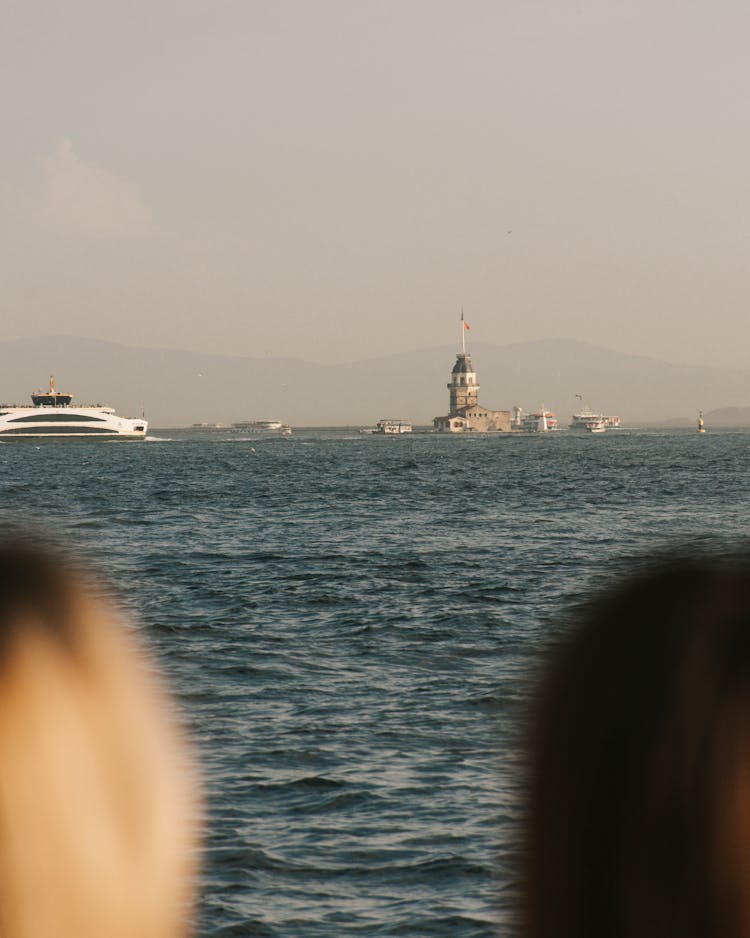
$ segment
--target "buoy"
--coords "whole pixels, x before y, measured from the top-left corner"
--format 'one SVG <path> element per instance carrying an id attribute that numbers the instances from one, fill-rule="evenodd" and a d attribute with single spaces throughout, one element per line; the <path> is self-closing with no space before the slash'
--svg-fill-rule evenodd
<path id="1" fill-rule="evenodd" d="M 698 433 L 706 433 L 705 429 L 702 411 L 700 411 L 697 425 L 697 429 Z"/>

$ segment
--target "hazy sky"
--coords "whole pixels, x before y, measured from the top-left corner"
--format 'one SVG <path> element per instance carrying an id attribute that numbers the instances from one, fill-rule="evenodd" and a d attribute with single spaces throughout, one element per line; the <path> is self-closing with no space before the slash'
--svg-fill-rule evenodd
<path id="1" fill-rule="evenodd" d="M 565 336 L 675 360 L 732 365 L 750 365 L 750 169 L 750 8 L 745 2 L 672 0 L 494 0 L 203 0 L 65 1 L 5 0 L 0 61 L 3 130 L 0 239 L 3 338 L 50 334 L 88 335 L 132 344 L 341 361 L 453 341 L 462 304 L 474 338 L 496 343 Z"/>

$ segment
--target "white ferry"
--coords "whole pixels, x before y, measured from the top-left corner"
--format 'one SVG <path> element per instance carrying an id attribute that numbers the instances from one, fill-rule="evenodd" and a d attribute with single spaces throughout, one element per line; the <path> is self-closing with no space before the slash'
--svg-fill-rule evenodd
<path id="1" fill-rule="evenodd" d="M 580 430 L 597 433 L 602 432 L 608 429 L 618 429 L 621 425 L 621 417 L 614 415 L 603 415 L 586 411 L 581 413 L 573 415 L 569 429 L 574 430 Z"/>
<path id="2" fill-rule="evenodd" d="M 145 439 L 148 425 L 147 420 L 118 417 L 112 408 L 100 404 L 79 406 L 71 406 L 72 394 L 55 391 L 53 376 L 50 376 L 49 390 L 36 391 L 31 395 L 32 405 L 0 404 L 0 438 L 79 437 L 110 439 Z"/>
<path id="3" fill-rule="evenodd" d="M 385 418 L 378 421 L 375 427 L 363 430 L 362 432 L 378 435 L 397 435 L 411 433 L 413 429 L 410 421 L 400 418 Z"/>
<path id="4" fill-rule="evenodd" d="M 543 408 L 540 412 L 527 414 L 520 416 L 519 429 L 528 432 L 545 432 L 559 429 L 556 415 Z"/>
<path id="5" fill-rule="evenodd" d="M 290 435 L 292 432 L 291 426 L 280 421 L 276 420 L 247 420 L 232 423 L 231 428 L 234 430 L 240 430 L 253 433 L 279 433 L 283 435 Z"/>
<path id="6" fill-rule="evenodd" d="M 574 414 L 569 429 L 574 430 L 581 430 L 593 433 L 600 433 L 606 431 L 607 425 L 603 415 L 585 411 L 578 414 Z"/>

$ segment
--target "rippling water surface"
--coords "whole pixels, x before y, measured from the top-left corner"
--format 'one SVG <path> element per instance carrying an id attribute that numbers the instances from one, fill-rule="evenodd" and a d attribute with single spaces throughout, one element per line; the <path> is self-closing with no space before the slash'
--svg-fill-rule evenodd
<path id="1" fill-rule="evenodd" d="M 560 629 L 560 609 L 611 580 L 623 559 L 666 544 L 744 538 L 750 510 L 747 470 L 750 434 L 612 432 L 602 435 L 373 438 L 345 432 L 298 432 L 291 438 L 252 439 L 213 432 L 157 431 L 158 439 L 142 444 L 51 442 L 0 445 L 1 518 L 37 521 L 96 563 L 146 631 L 183 703 L 205 763 L 210 814 L 199 934 L 206 936 L 440 936 L 486 938 L 497 933 L 512 901 L 519 778 L 518 729 L 528 672 L 550 636 Z"/>

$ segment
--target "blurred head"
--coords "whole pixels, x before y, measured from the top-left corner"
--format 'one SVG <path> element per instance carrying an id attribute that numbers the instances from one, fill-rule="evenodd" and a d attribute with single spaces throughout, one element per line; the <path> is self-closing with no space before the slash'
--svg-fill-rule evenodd
<path id="1" fill-rule="evenodd" d="M 532 724 L 524 908 L 524 938 L 646 938 L 750 935 L 750 566 L 727 566 L 698 561 L 672 562 L 600 599 L 553 657 L 541 688 Z"/>
<path id="2" fill-rule="evenodd" d="M 89 589 L 80 576 L 53 555 L 24 547 L 0 547 L 0 935 L 4 938 L 174 938 L 187 934 L 192 859 L 196 826 L 189 766 L 156 680 L 132 634 L 122 626 L 112 608 Z"/>

